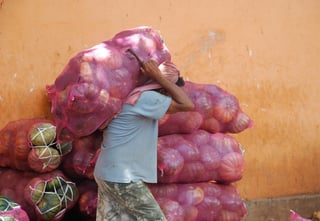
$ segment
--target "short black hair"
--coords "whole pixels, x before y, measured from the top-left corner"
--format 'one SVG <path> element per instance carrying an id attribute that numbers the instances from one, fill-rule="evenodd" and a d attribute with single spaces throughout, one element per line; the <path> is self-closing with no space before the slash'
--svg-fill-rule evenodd
<path id="1" fill-rule="evenodd" d="M 179 75 L 178 79 L 175 84 L 180 87 L 185 85 L 185 83 L 184 79 L 180 76 Z"/>

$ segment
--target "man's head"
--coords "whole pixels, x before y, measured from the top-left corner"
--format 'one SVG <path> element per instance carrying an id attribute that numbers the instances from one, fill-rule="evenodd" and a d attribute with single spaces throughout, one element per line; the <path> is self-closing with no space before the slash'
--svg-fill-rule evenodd
<path id="1" fill-rule="evenodd" d="M 162 63 L 158 66 L 158 67 L 161 72 L 166 79 L 174 83 L 177 83 L 179 81 L 180 73 L 180 72 L 176 65 L 174 64 L 170 61 L 166 61 Z"/>
<path id="2" fill-rule="evenodd" d="M 140 95 L 143 91 L 151 90 L 155 90 L 163 94 L 168 95 L 168 94 L 164 88 L 158 83 L 154 80 L 150 78 L 150 79 L 141 86 L 134 89 L 128 96 L 125 102 L 126 103 L 131 104 L 135 104 L 136 101 Z M 161 63 L 158 67 L 162 74 L 166 79 L 179 86 L 183 86 L 184 85 L 184 81 L 181 76 L 180 78 L 180 73 L 178 69 L 172 62 L 168 61 Z"/>

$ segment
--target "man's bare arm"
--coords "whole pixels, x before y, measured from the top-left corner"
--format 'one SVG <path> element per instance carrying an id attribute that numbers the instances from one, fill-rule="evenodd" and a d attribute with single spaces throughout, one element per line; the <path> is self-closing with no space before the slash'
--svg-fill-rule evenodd
<path id="1" fill-rule="evenodd" d="M 194 109 L 194 105 L 190 98 L 187 95 L 181 88 L 174 83 L 166 79 L 162 74 L 158 67 L 157 63 L 154 61 L 147 61 L 142 64 L 141 71 L 144 74 L 152 78 L 153 79 L 163 87 L 169 94 L 172 98 L 172 101 L 167 112 L 168 113 L 174 113 L 182 111 L 190 111 Z"/>

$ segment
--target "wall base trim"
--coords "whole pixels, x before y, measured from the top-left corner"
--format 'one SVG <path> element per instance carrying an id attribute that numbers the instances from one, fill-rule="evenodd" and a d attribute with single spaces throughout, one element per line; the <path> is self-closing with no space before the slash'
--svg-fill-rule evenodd
<path id="1" fill-rule="evenodd" d="M 299 195 L 284 197 L 271 198 L 248 200 L 245 201 L 247 205 L 248 211 L 248 215 L 242 220 L 247 221 L 284 221 L 289 220 L 290 210 L 293 210 L 305 218 L 311 218 L 314 211 L 320 211 L 320 194 L 313 194 L 311 195 Z"/>

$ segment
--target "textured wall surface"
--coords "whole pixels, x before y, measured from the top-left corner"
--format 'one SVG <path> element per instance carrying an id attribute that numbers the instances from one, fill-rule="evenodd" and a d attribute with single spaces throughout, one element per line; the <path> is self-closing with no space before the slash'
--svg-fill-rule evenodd
<path id="1" fill-rule="evenodd" d="M 193 82 L 216 84 L 238 97 L 242 108 L 255 122 L 255 126 L 235 136 L 245 146 L 246 169 L 243 179 L 236 184 L 244 198 L 249 199 L 309 193 L 319 193 L 320 161 L 319 112 L 320 58 L 320 1 L 316 0 L 245 0 L 241 1 L 227 0 L 223 1 L 213 0 L 165 0 L 161 1 L 139 0 L 135 1 L 127 0 L 114 1 L 108 0 L 60 0 L 54 1 L 32 0 L 0 0 L 0 128 L 4 127 L 9 121 L 23 118 L 40 117 L 50 117 L 50 107 L 45 91 L 45 85 L 52 83 L 71 57 L 78 52 L 112 36 L 123 29 L 144 25 L 151 26 L 159 30 L 172 54 L 173 61 L 179 66 L 183 76 Z"/>

